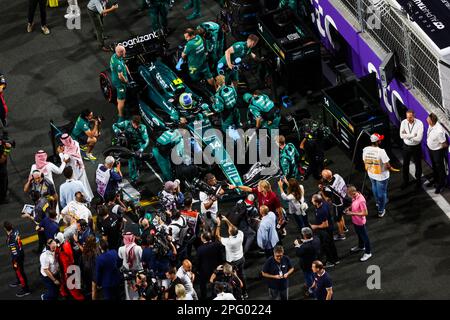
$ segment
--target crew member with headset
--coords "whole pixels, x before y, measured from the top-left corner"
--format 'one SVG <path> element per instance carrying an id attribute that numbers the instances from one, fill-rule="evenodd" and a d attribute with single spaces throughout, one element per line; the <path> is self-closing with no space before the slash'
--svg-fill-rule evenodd
<path id="1" fill-rule="evenodd" d="M 249 113 L 256 121 L 255 125 L 256 129 L 262 128 L 267 129 L 278 129 L 281 120 L 280 111 L 275 105 L 273 101 L 265 94 L 258 91 L 254 91 L 253 95 L 249 93 L 245 93 L 243 97 L 244 101 L 249 104 Z"/>
<path id="2" fill-rule="evenodd" d="M 433 173 L 434 177 L 434 181 L 429 183 L 427 186 L 434 186 L 436 188 L 435 193 L 438 194 L 442 192 L 446 184 L 446 179 L 447 177 L 445 169 L 445 159 L 447 151 L 448 145 L 445 131 L 441 124 L 438 121 L 437 117 L 434 113 L 430 113 L 427 118 L 427 122 L 429 126 L 427 132 L 427 144 L 432 164 Z"/>
<path id="3" fill-rule="evenodd" d="M 149 144 L 149 139 L 146 127 L 144 124 L 141 124 L 141 117 L 136 115 L 137 116 L 133 116 L 132 121 L 128 120 L 118 123 L 113 123 L 113 130 L 115 134 L 119 134 L 121 131 L 124 132 L 131 150 L 138 153 L 138 156 L 142 156 L 143 151 L 146 149 Z M 139 176 L 138 165 L 136 157 L 133 156 L 128 160 L 129 172 L 131 182 L 136 182 Z"/>
<path id="4" fill-rule="evenodd" d="M 235 63 L 238 61 L 242 61 L 242 59 L 249 55 L 254 59 L 257 59 L 256 55 L 251 51 L 257 44 L 259 40 L 258 35 L 250 34 L 245 42 L 244 41 L 236 42 L 230 47 L 225 51 L 225 55 L 218 61 L 217 68 L 217 74 L 225 74 L 227 84 L 231 81 L 234 87 L 237 88 L 238 85 L 239 75 L 238 71 L 235 67 Z"/>
<path id="5" fill-rule="evenodd" d="M 413 110 L 408 110 L 406 113 L 406 118 L 401 122 L 400 131 L 400 136 L 404 143 L 403 148 L 403 182 L 401 186 L 401 190 L 407 187 L 409 182 L 409 166 L 412 157 L 415 164 L 415 169 L 416 187 L 420 189 L 422 185 L 421 181 L 422 171 L 422 154 L 421 143 L 423 138 L 424 128 L 422 121 L 415 118 L 415 114 Z"/>
<path id="6" fill-rule="evenodd" d="M 216 82 L 216 86 L 217 90 L 215 96 L 215 102 L 212 106 L 213 110 L 221 115 L 221 121 L 222 131 L 225 132 L 228 128 L 233 126 L 237 129 L 240 125 L 240 115 L 239 110 L 237 107 L 237 94 L 235 88 L 231 86 L 225 84 L 225 77 L 222 75 L 220 75 L 215 78 Z"/>

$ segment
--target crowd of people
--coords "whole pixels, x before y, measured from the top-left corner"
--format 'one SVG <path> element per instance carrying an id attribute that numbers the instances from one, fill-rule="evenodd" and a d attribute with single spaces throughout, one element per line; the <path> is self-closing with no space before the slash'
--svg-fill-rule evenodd
<path id="1" fill-rule="evenodd" d="M 23 190 L 33 202 L 32 210 L 23 212 L 23 217 L 29 219 L 35 228 L 39 239 L 35 253 L 39 255 L 40 277 L 46 289 L 41 300 L 54 300 L 62 297 L 78 300 L 194 300 L 201 299 L 230 300 L 251 299 L 245 269 L 247 260 L 265 256 L 265 262 L 260 269 L 260 275 L 267 283 L 269 299 L 289 300 L 289 282 L 297 268 L 302 271 L 304 283 L 303 296 L 320 300 L 332 300 L 334 295 L 331 277 L 326 270 L 339 264 L 341 258 L 334 242 L 346 240 L 349 230 L 346 224 L 351 220 L 358 242 L 350 251 L 361 252 L 360 262 L 364 262 L 371 258 L 373 253 L 367 230 L 368 207 L 364 196 L 355 186 L 347 185 L 343 177 L 320 164 L 317 168 L 317 189 L 307 191 L 301 183 L 311 172 L 304 172 L 299 165 L 304 146 L 304 140 L 298 147 L 282 135 L 276 137 L 280 152 L 280 168 L 282 175 L 274 187 L 272 181 L 261 179 L 255 187 L 220 184 L 212 173 L 205 174 L 203 179 L 208 188 L 196 194 L 185 190 L 182 179 L 166 179 L 159 195 L 159 209 L 132 208 L 123 200 L 119 185 L 124 178 L 120 162 L 109 155 L 96 170 L 94 192 L 85 168 L 85 161 L 96 161 L 93 150 L 99 138 L 102 119 L 95 117 L 91 110 L 84 110 L 77 119 L 71 132 L 62 134 L 58 139 L 58 164 L 50 162 L 45 151 L 37 151 Z M 236 66 L 244 58 L 258 59 L 252 50 L 259 42 L 257 35 L 250 35 L 246 41 L 237 42 L 225 50 L 219 40 L 219 26 L 213 22 L 204 22 L 195 29 L 186 29 L 184 33 L 186 44 L 178 66 L 186 63 L 191 81 L 205 81 L 216 91 L 213 109 L 220 115 L 222 130 L 242 125 L 236 104 L 239 96 L 243 98 L 256 128 L 278 129 L 281 117 L 279 110 L 268 95 L 259 91 L 243 94 L 238 90 L 239 70 Z M 124 59 L 127 50 L 119 44 L 110 60 L 112 82 L 117 92 L 118 121 L 113 125 L 113 132 L 126 135 L 133 152 L 142 153 L 149 147 L 150 137 L 139 116 L 127 117 L 125 111 L 129 70 Z M 375 133 L 370 138 L 372 145 L 365 148 L 362 156 L 371 183 L 379 218 L 386 214 L 390 159 L 380 145 L 384 137 Z M 423 125 L 410 109 L 399 131 L 404 143 L 404 189 L 409 184 L 409 163 L 412 156 L 416 165 L 416 186 L 421 187 L 420 144 L 424 135 Z M 16 280 L 9 287 L 20 287 L 17 298 L 31 294 L 24 266 L 25 256 L 19 230 L 8 221 L 3 222 Z M 430 150 L 435 178 L 436 193 L 441 192 L 444 185 L 443 158 L 446 145 L 445 133 L 432 113 L 428 118 L 427 144 Z M 107 7 L 107 1 L 91 0 L 88 6 L 100 48 L 105 48 L 101 17 L 117 9 L 117 5 Z M 148 6 L 154 28 L 167 28 L 168 2 L 156 0 L 149 3 L 142 1 L 142 10 Z M 38 0 L 30 2 L 28 32 L 32 31 L 34 10 L 39 2 L 43 34 L 49 34 L 45 19 L 45 6 Z M 224 209 L 223 191 L 237 189 L 245 194 L 231 209 Z M 139 178 L 139 165 L 133 156 L 128 163 L 128 176 L 133 183 Z M 189 20 L 200 18 L 200 1 L 192 0 L 184 9 L 194 8 Z M 292 244 L 285 241 L 289 223 L 299 236 Z M 57 188 L 52 175 L 62 174 L 67 180 Z M 286 248 L 294 248 L 299 264 L 285 254 Z M 130 210 L 139 217 L 137 221 L 130 220 Z M 1 153 L 0 164 L 6 161 L 6 153 Z M 0 96 L 3 102 L 3 86 L 0 80 Z M 180 102 L 185 106 L 192 102 L 187 98 Z"/>

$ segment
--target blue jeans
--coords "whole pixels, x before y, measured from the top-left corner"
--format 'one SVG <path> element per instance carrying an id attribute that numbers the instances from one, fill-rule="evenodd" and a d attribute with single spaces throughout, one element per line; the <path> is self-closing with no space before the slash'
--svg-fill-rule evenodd
<path id="1" fill-rule="evenodd" d="M 359 248 L 365 248 L 365 253 L 367 254 L 371 254 L 371 249 L 370 242 L 368 237 L 367 230 L 365 225 L 360 226 L 358 225 L 354 225 L 355 231 L 358 237 L 359 244 L 358 242 L 358 244 Z"/>
<path id="2" fill-rule="evenodd" d="M 305 284 L 307 287 L 308 290 L 313 284 L 314 280 L 314 272 L 313 274 L 312 270 L 306 271 L 305 270 L 303 271 Z"/>
<path id="3" fill-rule="evenodd" d="M 378 212 L 380 213 L 384 211 L 386 206 L 387 200 L 387 192 L 389 179 L 386 179 L 382 181 L 375 180 L 371 178 L 370 177 L 370 182 L 371 180 L 373 194 L 378 207 Z"/>
<path id="4" fill-rule="evenodd" d="M 47 291 L 43 296 L 43 300 L 57 300 L 58 297 L 59 287 L 55 285 L 55 284 L 49 277 L 45 277 L 41 275 L 42 280 L 47 290 Z"/>
<path id="5" fill-rule="evenodd" d="M 308 221 L 307 216 L 305 216 L 301 215 L 293 214 L 294 219 L 298 226 L 300 230 L 305 227 L 308 227 L 309 225 Z"/>

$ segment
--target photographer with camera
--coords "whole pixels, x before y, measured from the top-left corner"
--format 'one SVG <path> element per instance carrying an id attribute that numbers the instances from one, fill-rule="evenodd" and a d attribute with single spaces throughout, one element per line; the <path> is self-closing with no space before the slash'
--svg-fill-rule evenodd
<path id="1" fill-rule="evenodd" d="M 210 282 L 213 286 L 213 297 L 215 298 L 220 292 L 216 291 L 216 285 L 219 284 L 223 285 L 224 289 L 223 292 L 231 293 L 237 299 L 241 299 L 242 295 L 242 289 L 243 285 L 241 280 L 234 269 L 232 265 L 228 263 L 218 266 L 210 278 Z"/>
<path id="2" fill-rule="evenodd" d="M 225 248 L 226 257 L 226 261 L 235 268 L 238 276 L 241 280 L 242 284 L 242 293 L 245 298 L 249 297 L 247 296 L 244 272 L 245 259 L 244 257 L 243 246 L 244 236 L 243 232 L 237 229 L 226 217 L 222 217 L 220 213 L 215 221 L 217 221 L 216 237 L 218 241 L 220 241 Z M 228 228 L 228 237 L 221 237 L 220 233 L 221 229 L 221 223 L 222 221 L 226 223 Z"/>
<path id="3" fill-rule="evenodd" d="M 214 175 L 211 173 L 207 173 L 204 178 L 204 183 L 201 183 L 201 190 L 199 193 L 199 197 L 201 204 L 201 214 L 205 224 L 206 229 L 215 235 L 217 213 L 219 209 L 218 206 L 218 200 L 224 193 L 224 191 Z"/>
<path id="4" fill-rule="evenodd" d="M 139 166 L 137 158 L 142 158 L 142 154 L 149 144 L 149 139 L 146 126 L 141 123 L 141 117 L 138 115 L 133 116 L 131 121 L 129 120 L 121 121 L 123 122 L 114 123 L 112 127 L 115 134 L 118 135 L 122 133 L 125 134 L 130 150 L 134 152 L 135 156 L 130 157 L 128 161 L 128 165 L 130 181 L 135 184 L 139 176 Z"/>
<path id="5" fill-rule="evenodd" d="M 139 271 L 136 275 L 135 283 L 135 287 L 134 289 L 136 293 L 137 291 L 138 296 L 138 300 L 158 300 L 158 295 L 159 291 L 156 283 L 151 282 L 151 283 L 148 282 L 147 275 L 144 271 Z M 151 278 L 150 281 L 152 281 Z"/>
<path id="6" fill-rule="evenodd" d="M 77 119 L 74 128 L 72 129 L 71 136 L 74 140 L 79 142 L 81 150 L 85 151 L 86 155 L 85 155 L 84 159 L 87 160 L 95 161 L 97 158 L 92 155 L 92 151 L 100 135 L 100 125 L 102 120 L 101 117 L 95 117 L 92 111 L 88 109 L 84 109 L 81 113 Z"/>
<path id="7" fill-rule="evenodd" d="M 122 264 L 121 271 L 124 276 L 125 284 L 125 288 L 126 300 L 138 300 L 138 294 L 133 290 L 134 286 L 135 276 L 136 272 L 143 270 L 142 261 L 142 255 L 143 251 L 141 247 L 135 243 L 135 236 L 130 232 L 128 232 L 123 235 L 123 239 L 124 245 L 119 248 L 118 253 L 119 258 L 122 260 Z"/>
<path id="8" fill-rule="evenodd" d="M 171 213 L 178 208 L 182 206 L 184 201 L 184 196 L 182 192 L 181 194 L 180 187 L 180 183 L 179 179 L 174 181 L 168 181 L 164 183 L 164 188 L 158 195 L 160 203 L 164 211 L 168 211 Z"/>
<path id="9" fill-rule="evenodd" d="M 97 192 L 105 201 L 108 194 L 117 194 L 119 187 L 119 183 L 122 181 L 123 175 L 121 171 L 121 165 L 120 160 L 116 161 L 113 156 L 107 156 L 104 163 L 99 165 L 96 171 L 96 178 Z"/>

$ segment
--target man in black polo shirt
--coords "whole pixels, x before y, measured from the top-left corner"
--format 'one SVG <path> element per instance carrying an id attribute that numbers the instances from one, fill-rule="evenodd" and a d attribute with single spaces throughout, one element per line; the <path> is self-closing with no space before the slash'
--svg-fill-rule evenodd
<path id="1" fill-rule="evenodd" d="M 323 265 L 321 261 L 315 260 L 312 265 L 312 270 L 314 273 L 314 283 L 312 287 L 314 291 L 314 295 L 317 300 L 333 300 L 333 294 L 332 283 L 331 279 L 328 274 L 325 270 Z"/>
<path id="2" fill-rule="evenodd" d="M 177 277 L 176 272 L 177 274 L 177 269 L 174 267 L 172 267 L 165 273 L 168 280 L 170 280 L 170 284 L 165 292 L 165 300 L 176 300 L 177 295 L 176 297 L 175 289 L 176 285 L 181 284 L 183 284 L 181 280 Z"/>
<path id="3" fill-rule="evenodd" d="M 104 206 L 100 206 L 98 209 L 98 214 L 100 218 L 98 224 L 98 229 L 102 233 L 102 238 L 108 242 L 108 248 L 117 250 L 121 245 L 121 237 L 123 226 L 123 218 L 109 211 L 108 207 Z"/>
<path id="4" fill-rule="evenodd" d="M 327 263 L 325 267 L 332 267 L 339 263 L 338 258 L 337 250 L 334 243 L 333 236 L 333 223 L 331 215 L 329 206 L 323 199 L 319 194 L 314 194 L 312 198 L 312 202 L 315 208 L 315 224 L 311 224 L 311 228 L 319 238 L 321 243 L 322 251 L 326 254 Z"/>
<path id="5" fill-rule="evenodd" d="M 277 300 L 279 295 L 280 300 L 288 300 L 288 290 L 289 286 L 288 277 L 293 273 L 294 269 L 292 265 L 291 261 L 288 256 L 284 256 L 284 250 L 282 246 L 276 246 L 274 249 L 274 255 L 267 260 L 263 267 L 262 276 L 267 279 L 269 290 L 269 296 L 271 300 Z"/>

